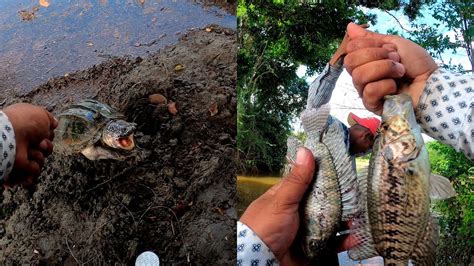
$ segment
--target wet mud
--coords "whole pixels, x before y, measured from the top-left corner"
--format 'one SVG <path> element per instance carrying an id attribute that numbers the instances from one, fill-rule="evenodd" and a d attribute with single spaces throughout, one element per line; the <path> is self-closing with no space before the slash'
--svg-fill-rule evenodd
<path id="1" fill-rule="evenodd" d="M 149 250 L 158 254 L 162 263 L 212 265 L 235 264 L 235 228 L 236 218 L 235 199 L 236 73 L 236 35 L 233 30 L 212 25 L 191 31 L 180 38 L 179 42 L 145 58 L 118 57 L 84 70 L 53 79 L 22 96 L 4 100 L 3 105 L 19 102 L 29 102 L 40 105 L 57 114 L 67 105 L 89 97 L 110 104 L 125 114 L 129 121 L 137 123 L 136 144 L 148 152 L 146 157 L 138 161 L 88 161 L 83 155 L 62 156 L 54 154 L 48 158 L 37 188 L 29 191 L 21 188 L 3 189 L 0 199 L 0 265 L 19 264 L 133 264 L 135 259 L 141 252 Z M 149 95 L 158 93 L 176 103 L 177 114 L 172 114 L 166 106 L 150 103 Z"/>

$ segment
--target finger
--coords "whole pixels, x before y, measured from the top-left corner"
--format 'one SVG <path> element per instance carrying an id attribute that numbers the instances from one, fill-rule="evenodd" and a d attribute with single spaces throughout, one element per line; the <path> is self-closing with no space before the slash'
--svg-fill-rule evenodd
<path id="1" fill-rule="evenodd" d="M 393 61 L 398 62 L 400 61 L 400 57 L 397 52 L 392 52 L 386 49 L 377 47 L 375 48 L 365 48 L 357 50 L 347 55 L 344 60 L 344 65 L 349 73 L 350 74 L 352 73 L 353 69 L 360 66 L 370 62 L 375 61 L 386 59 L 390 59 Z"/>
<path id="2" fill-rule="evenodd" d="M 55 136 L 54 130 L 50 130 L 49 133 L 49 137 L 47 138 L 51 141 L 53 141 Z"/>
<path id="3" fill-rule="evenodd" d="M 41 167 L 39 163 L 33 160 L 31 160 L 28 162 L 28 166 L 24 169 L 25 173 L 29 176 L 39 176 L 41 172 Z"/>
<path id="4" fill-rule="evenodd" d="M 287 205 L 298 204 L 305 193 L 308 187 L 312 180 L 315 169 L 315 163 L 314 158 L 310 150 L 304 148 L 300 148 L 297 153 L 296 162 L 294 166 L 290 172 L 282 181 L 281 187 L 278 190 L 277 196 L 281 205 Z"/>
<path id="5" fill-rule="evenodd" d="M 53 144 L 50 140 L 46 139 L 39 144 L 39 150 L 42 152 L 44 156 L 48 156 L 52 154 L 53 150 Z"/>
<path id="6" fill-rule="evenodd" d="M 389 95 L 393 95 L 397 93 L 397 85 L 394 79 L 384 79 L 378 81 L 372 82 L 367 84 L 364 89 L 362 99 L 364 106 L 370 111 L 380 115 L 383 108 L 384 96 Z"/>
<path id="7" fill-rule="evenodd" d="M 358 242 L 356 238 L 352 235 L 349 234 L 342 237 L 341 242 L 341 243 L 336 250 L 337 252 L 341 252 L 352 248 L 356 246 L 357 246 Z"/>
<path id="8" fill-rule="evenodd" d="M 35 176 L 29 176 L 20 184 L 25 188 L 29 188 L 35 186 L 38 182 L 38 178 Z"/>
<path id="9" fill-rule="evenodd" d="M 352 76 L 354 85 L 359 92 L 362 96 L 362 92 L 366 84 L 376 81 L 389 78 L 398 78 L 402 77 L 405 73 L 405 67 L 401 64 L 388 59 L 371 62 L 360 66 L 356 68 L 352 71 Z"/>
<path id="10" fill-rule="evenodd" d="M 389 42 L 390 42 L 390 40 L 394 38 L 394 36 L 375 33 L 371 31 L 370 31 L 363 27 L 351 22 L 351 23 L 348 24 L 347 28 L 347 32 L 349 35 L 351 39 L 360 38 L 362 37 L 367 38 L 378 39 L 382 41 Z"/>
<path id="11" fill-rule="evenodd" d="M 377 48 L 375 47 L 381 48 L 388 43 L 378 39 L 373 39 L 361 38 L 359 39 L 351 39 L 347 44 L 347 53 L 351 53 L 358 50 L 366 48 Z"/>
<path id="12" fill-rule="evenodd" d="M 275 195 L 277 193 L 281 186 L 282 182 L 283 181 L 280 181 L 274 185 L 267 190 L 264 194 L 266 196 L 271 196 L 271 197 Z"/>
<path id="13" fill-rule="evenodd" d="M 29 162 L 28 157 L 28 150 L 26 145 L 20 145 L 19 143 L 17 144 L 15 160 L 13 167 L 13 170 L 23 171 L 24 170 L 29 167 L 28 166 Z"/>
<path id="14" fill-rule="evenodd" d="M 50 124 L 50 129 L 53 130 L 58 126 L 58 120 L 49 112 L 45 110 L 49 120 Z"/>
<path id="15" fill-rule="evenodd" d="M 28 156 L 28 157 L 30 161 L 34 161 L 39 165 L 40 169 L 41 169 L 44 164 L 45 158 L 45 157 L 41 151 L 37 150 L 30 150 Z"/>

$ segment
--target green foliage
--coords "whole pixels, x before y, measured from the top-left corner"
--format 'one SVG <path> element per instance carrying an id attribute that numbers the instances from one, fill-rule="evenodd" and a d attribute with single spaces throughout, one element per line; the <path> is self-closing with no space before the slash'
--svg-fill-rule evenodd
<path id="1" fill-rule="evenodd" d="M 414 30 L 402 32 L 400 35 L 406 38 L 410 39 L 424 47 L 432 56 L 440 60 L 442 67 L 457 71 L 464 71 L 460 65 L 452 65 L 451 61 L 444 61 L 442 54 L 447 51 L 455 52 L 462 49 L 466 51 L 471 63 L 471 71 L 474 67 L 474 58 L 472 45 L 474 34 L 474 27 L 472 24 L 472 15 L 474 11 L 474 7 L 471 0 L 439 0 L 434 2 L 430 1 L 428 6 L 425 2 L 425 9 L 436 21 L 430 24 L 416 22 L 412 21 L 411 26 Z M 453 38 L 451 38 L 439 30 L 443 28 L 451 32 Z"/>
<path id="2" fill-rule="evenodd" d="M 237 140 L 240 162 L 240 172 L 258 174 L 277 173 L 281 168 L 286 149 L 286 139 L 291 131 L 291 120 L 299 114 L 305 105 L 308 88 L 306 81 L 295 74 L 299 65 L 306 65 L 308 69 L 307 74 L 312 74 L 321 70 L 329 60 L 344 35 L 346 26 L 351 21 L 366 23 L 366 17 L 352 5 L 347 5 L 342 1 L 325 1 L 321 4 L 301 4 L 297 1 L 248 1 L 240 0 L 238 8 L 239 41 L 238 68 L 238 135 Z"/>
<path id="3" fill-rule="evenodd" d="M 474 163 L 467 159 L 464 154 L 459 153 L 449 146 L 438 142 L 430 142 L 426 144 L 429 152 L 432 172 L 446 177 L 450 179 L 458 195 L 454 198 L 436 202 L 433 207 L 435 212 L 439 215 L 439 222 L 441 230 L 437 261 L 439 265 L 457 264 L 462 265 L 468 265 L 474 250 L 474 210 L 473 206 L 474 198 Z"/>

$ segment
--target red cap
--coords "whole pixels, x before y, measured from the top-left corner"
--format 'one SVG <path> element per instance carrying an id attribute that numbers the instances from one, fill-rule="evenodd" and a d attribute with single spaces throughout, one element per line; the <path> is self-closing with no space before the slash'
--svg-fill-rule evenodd
<path id="1" fill-rule="evenodd" d="M 365 118 L 361 118 L 352 113 L 349 113 L 348 119 L 348 123 L 352 126 L 356 124 L 358 124 L 369 129 L 374 136 L 376 135 L 376 132 L 380 124 L 381 123 L 379 119 L 374 117 Z"/>

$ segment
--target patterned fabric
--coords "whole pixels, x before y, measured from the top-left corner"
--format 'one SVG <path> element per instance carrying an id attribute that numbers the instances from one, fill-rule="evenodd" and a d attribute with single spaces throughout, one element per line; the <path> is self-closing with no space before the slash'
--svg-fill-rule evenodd
<path id="1" fill-rule="evenodd" d="M 462 152 L 473 161 L 474 159 L 474 127 L 472 121 L 474 114 L 474 77 L 451 72 L 444 69 L 438 69 L 431 75 L 421 96 L 416 110 L 417 120 L 425 133 L 436 139 L 453 147 L 458 151 Z"/>
<path id="2" fill-rule="evenodd" d="M 272 252 L 267 246 L 248 226 L 244 224 L 239 221 L 237 224 L 237 266 L 264 266 L 279 265 L 278 261 Z"/>
<path id="3" fill-rule="evenodd" d="M 0 180 L 2 180 L 11 172 L 13 164 L 15 160 L 16 152 L 16 146 L 15 135 L 11 124 L 6 114 L 0 111 L 0 130 L 2 138 L 0 142 L 1 165 L 0 172 Z"/>

